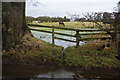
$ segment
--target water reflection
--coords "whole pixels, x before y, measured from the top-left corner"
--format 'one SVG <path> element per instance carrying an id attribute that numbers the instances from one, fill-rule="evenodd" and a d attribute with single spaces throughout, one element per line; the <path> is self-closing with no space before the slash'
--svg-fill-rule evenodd
<path id="1" fill-rule="evenodd" d="M 54 78 L 64 78 L 68 79 L 66 78 L 73 79 L 87 80 L 91 79 L 94 80 L 95 78 L 95 80 L 104 78 L 107 79 L 111 79 L 115 80 L 115 78 L 119 80 L 120 78 L 120 72 L 112 70 L 113 71 L 107 70 L 88 70 L 77 68 L 63 67 L 51 65 L 39 65 L 35 66 L 34 64 L 34 66 L 28 65 L 7 65 L 9 64 L 5 65 L 3 63 L 3 74 L 2 72 L 3 78 L 30 78 L 28 79 L 31 80 L 35 80 L 39 79 L 38 80 L 42 78 L 45 79 L 52 78 L 56 79 Z M 4 80 L 6 79 L 2 79 Z"/>
<path id="2" fill-rule="evenodd" d="M 60 69 L 54 72 L 49 72 L 45 74 L 35 76 L 35 78 L 73 78 L 74 73 L 69 71 L 67 71 L 64 69 Z"/>

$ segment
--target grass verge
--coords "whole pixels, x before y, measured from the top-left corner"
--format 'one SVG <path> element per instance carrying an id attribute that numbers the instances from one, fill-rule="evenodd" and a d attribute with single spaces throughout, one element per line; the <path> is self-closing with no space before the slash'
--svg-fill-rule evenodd
<path id="1" fill-rule="evenodd" d="M 42 64 L 49 63 L 60 62 L 63 60 L 59 57 L 61 57 L 62 47 L 54 45 L 51 44 L 35 38 L 28 35 L 25 35 L 19 43 L 20 44 L 18 44 L 14 47 L 10 47 L 12 48 L 8 50 L 10 51 L 3 51 L 3 63 L 11 63 L 20 64 L 18 63 L 23 64 Z"/>
<path id="2" fill-rule="evenodd" d="M 81 66 L 85 68 L 93 68 L 91 67 L 98 68 L 104 68 L 108 69 L 109 67 L 109 69 L 120 68 L 120 61 L 115 58 L 116 54 L 117 56 L 117 51 L 116 49 L 112 47 L 106 50 L 97 50 L 101 47 L 99 46 L 103 44 L 101 43 L 97 44 L 99 43 L 94 44 L 96 43 L 92 44 L 94 43 L 90 43 L 83 45 L 78 47 L 78 48 L 73 47 L 69 47 L 65 50 L 64 55 L 65 53 L 65 61 L 66 65 L 73 66 Z"/>
<path id="3" fill-rule="evenodd" d="M 58 46 L 54 45 L 51 44 L 35 38 L 27 35 L 25 35 L 19 43 L 19 44 L 14 47 L 10 47 L 12 48 L 8 50 L 10 51 L 3 51 L 3 64 L 10 64 L 8 63 L 17 64 L 55 64 L 62 65 L 64 61 L 64 65 L 70 66 L 74 66 L 88 68 L 93 68 L 91 67 L 98 68 L 113 69 L 120 68 L 120 61 L 115 58 L 115 55 L 116 57 L 118 51 L 116 50 L 112 44 L 110 48 L 106 50 L 101 49 L 102 50 L 97 50 L 101 48 L 102 43 L 103 44 L 106 44 L 103 42 L 99 43 L 91 42 L 93 43 L 89 42 L 90 43 L 77 47 L 79 48 L 72 47 L 68 47 L 64 52 L 65 56 L 63 60 L 63 56 L 62 51 L 63 47 Z"/>

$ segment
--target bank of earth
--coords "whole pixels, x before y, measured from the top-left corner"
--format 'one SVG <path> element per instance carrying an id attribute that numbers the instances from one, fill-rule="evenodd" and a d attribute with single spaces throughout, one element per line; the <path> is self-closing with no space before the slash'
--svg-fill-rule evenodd
<path id="1" fill-rule="evenodd" d="M 21 64 L 25 65 L 29 64 L 34 65 L 40 65 L 53 64 L 61 66 L 61 65 L 75 67 L 92 68 L 112 69 L 119 69 L 120 67 L 120 61 L 114 56 L 117 56 L 117 52 L 118 52 L 115 48 L 114 44 L 111 44 L 112 46 L 108 48 L 110 49 L 104 50 L 101 47 L 105 42 L 104 41 L 102 42 L 103 44 L 99 43 L 96 43 L 90 42 L 84 45 L 80 46 L 79 45 L 76 49 L 73 45 L 73 47 L 69 47 L 65 49 L 64 54 L 63 53 L 63 47 L 51 44 L 41 40 L 37 39 L 33 37 L 28 34 L 26 34 L 17 45 L 12 47 L 7 51 L 3 50 L 3 64 Z"/>

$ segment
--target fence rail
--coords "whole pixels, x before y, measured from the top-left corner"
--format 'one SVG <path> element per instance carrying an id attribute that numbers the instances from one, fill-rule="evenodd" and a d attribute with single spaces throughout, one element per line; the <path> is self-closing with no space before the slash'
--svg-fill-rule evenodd
<path id="1" fill-rule="evenodd" d="M 111 37 L 104 37 L 100 38 L 84 38 L 80 39 L 80 41 L 84 41 L 87 40 L 85 41 L 92 40 L 101 39 L 102 40 L 111 39 Z"/>
<path id="2" fill-rule="evenodd" d="M 33 24 L 28 24 L 28 26 L 39 27 L 48 28 L 52 29 L 52 31 L 42 30 L 34 29 L 30 28 L 30 30 L 43 32 L 48 33 L 52 33 L 52 44 L 55 44 L 55 41 L 53 40 L 57 39 L 71 42 L 75 42 L 76 43 L 76 47 L 79 46 L 79 41 L 83 41 L 87 40 L 85 41 L 89 40 L 102 39 L 103 40 L 107 39 L 111 39 L 111 37 L 106 36 L 108 37 L 104 37 L 98 38 L 100 37 L 96 38 L 92 37 L 94 38 L 84 38 L 83 36 L 83 38 L 80 36 L 94 35 L 110 35 L 105 32 L 100 31 L 102 30 L 93 29 L 95 30 L 91 29 L 92 30 L 81 29 L 67 28 L 62 27 L 48 26 L 39 25 Z M 55 29 L 59 29 L 66 30 L 75 31 L 76 33 L 77 34 L 73 35 L 63 33 L 55 32 Z M 54 34 L 63 35 L 64 36 L 75 37 L 76 39 L 76 41 L 66 39 L 62 38 L 55 37 Z M 88 32 L 86 31 L 91 32 L 98 32 L 96 33 L 78 33 L 81 32 Z"/>

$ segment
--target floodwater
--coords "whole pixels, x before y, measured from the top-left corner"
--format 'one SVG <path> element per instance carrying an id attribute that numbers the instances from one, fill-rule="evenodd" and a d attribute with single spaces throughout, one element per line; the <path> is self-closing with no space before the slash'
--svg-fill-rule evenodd
<path id="1" fill-rule="evenodd" d="M 43 40 L 47 42 L 52 43 L 52 34 L 51 33 L 47 33 L 35 31 L 31 31 L 34 36 L 35 37 L 39 39 Z M 65 41 L 61 40 L 55 39 L 55 45 L 57 45 L 61 46 L 65 48 L 71 46 L 76 46 L 76 43 L 72 42 Z M 55 37 L 67 39 L 71 40 L 76 41 L 76 38 L 74 37 L 63 36 L 55 34 Z M 66 34 L 75 35 L 75 31 L 54 31 L 56 32 L 65 33 Z M 85 41 L 81 41 L 80 40 L 79 45 L 82 45 L 86 43 Z"/>
<path id="2" fill-rule="evenodd" d="M 35 37 L 39 39 L 43 40 L 47 42 L 52 43 L 52 33 L 48 33 L 36 31 L 31 30 L 31 31 L 34 36 Z M 61 40 L 55 39 L 55 44 L 61 46 L 65 48 L 71 46 L 76 46 L 76 43 L 72 42 L 65 41 Z M 75 35 L 76 33 L 76 31 L 64 30 L 58 29 L 54 29 L 55 33 L 56 32 L 72 35 Z M 66 39 L 74 41 L 76 41 L 76 38 L 74 37 L 65 36 L 56 34 L 53 36 L 60 38 Z M 48 28 L 44 28 L 36 27 L 32 27 L 30 28 L 44 30 L 49 31 L 53 32 Z M 79 45 L 82 45 L 86 43 L 86 41 L 79 41 Z M 95 31 L 93 32 L 78 32 L 81 33 L 99 33 Z M 83 37 L 85 36 L 80 36 Z"/>
<path id="3" fill-rule="evenodd" d="M 3 80 L 5 80 L 5 78 L 27 78 L 27 80 L 37 80 L 41 79 L 56 78 L 67 78 L 71 79 L 75 80 L 74 79 L 86 80 L 93 79 L 91 80 L 96 80 L 104 78 L 105 80 L 108 79 L 108 80 L 110 79 L 117 80 L 115 79 L 120 79 L 120 72 L 116 71 L 104 70 L 87 70 L 78 68 L 62 67 L 58 66 L 60 67 L 53 65 L 48 66 L 46 65 L 39 65 L 35 66 L 34 64 L 34 66 L 28 65 L 4 65 L 3 63 Z"/>

